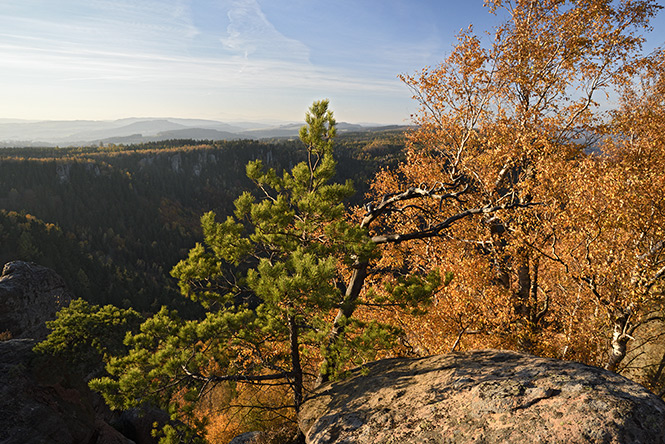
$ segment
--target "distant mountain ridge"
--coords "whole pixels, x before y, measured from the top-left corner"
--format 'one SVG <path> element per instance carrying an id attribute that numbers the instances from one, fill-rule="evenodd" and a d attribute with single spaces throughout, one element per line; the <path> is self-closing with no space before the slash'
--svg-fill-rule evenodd
<path id="1" fill-rule="evenodd" d="M 125 118 L 112 121 L 77 120 L 73 121 L 23 121 L 15 119 L 0 119 L 0 147 L 41 146 L 85 146 L 103 144 L 125 144 L 160 141 L 174 139 L 215 140 L 257 139 L 297 137 L 301 123 L 286 123 L 276 126 L 255 122 L 241 122 L 232 124 L 214 120 L 171 118 Z M 382 125 L 365 126 L 340 122 L 337 130 L 341 132 L 352 132 L 370 131 Z"/>

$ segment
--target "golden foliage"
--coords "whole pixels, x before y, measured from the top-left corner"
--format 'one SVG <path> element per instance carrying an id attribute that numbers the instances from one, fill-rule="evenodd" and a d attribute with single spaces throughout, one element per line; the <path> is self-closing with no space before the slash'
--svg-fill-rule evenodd
<path id="1" fill-rule="evenodd" d="M 218 386 L 207 394 L 197 408 L 198 416 L 208 418 L 208 423 L 206 427 L 206 438 L 208 442 L 215 443 L 229 442 L 232 438 L 242 433 L 250 431 L 265 431 L 278 430 L 284 428 L 289 430 L 289 425 L 295 422 L 293 409 L 289 407 L 292 402 L 292 395 L 285 386 L 265 386 L 241 384 L 234 385 L 229 384 Z"/>
<path id="2" fill-rule="evenodd" d="M 660 7 L 650 0 L 629 2 L 541 0 L 507 2 L 487 1 L 490 10 L 505 9 L 510 19 L 496 29 L 488 45 L 470 28 L 459 35 L 456 47 L 442 64 L 402 78 L 422 107 L 413 118 L 418 127 L 408 134 L 408 159 L 395 170 L 382 172 L 373 182 L 372 199 L 412 186 L 468 186 L 456 198 L 395 213 L 385 222 L 396 231 L 422 228 L 425 214 L 430 224 L 471 207 L 498 205 L 515 199 L 538 204 L 526 209 L 506 211 L 465 219 L 433 239 L 390 246 L 379 266 L 416 269 L 439 269 L 454 277 L 439 293 L 423 319 L 393 313 L 393 320 L 407 330 L 407 341 L 416 352 L 428 354 L 466 348 L 498 347 L 520 349 L 541 355 L 573 359 L 614 369 L 623 358 L 620 350 L 630 339 L 635 327 L 662 311 L 662 280 L 665 274 L 665 114 L 665 58 L 662 53 L 646 59 L 640 55 L 641 32 Z M 596 97 L 614 88 L 622 91 L 623 103 L 608 122 L 600 113 Z M 642 74 L 641 88 L 634 89 L 636 74 Z"/>

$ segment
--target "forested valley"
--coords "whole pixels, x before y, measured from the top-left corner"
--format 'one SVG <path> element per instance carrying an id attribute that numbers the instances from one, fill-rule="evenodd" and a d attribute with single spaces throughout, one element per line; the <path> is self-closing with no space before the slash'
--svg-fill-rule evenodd
<path id="1" fill-rule="evenodd" d="M 52 268 L 64 278 L 75 295 L 95 304 L 111 304 L 144 312 L 155 312 L 163 305 L 183 308 L 184 302 L 168 272 L 201 236 L 200 219 L 203 213 L 214 209 L 221 215 L 231 214 L 235 197 L 252 185 L 245 173 L 245 164 L 251 160 L 262 159 L 271 167 L 281 170 L 302 161 L 303 153 L 297 142 L 288 140 L 261 142 L 250 140 L 204 143 L 187 139 L 141 145 L 74 148 L 8 148 L 0 151 L 0 261 L 19 260 L 32 261 Z M 343 136 L 339 142 L 340 180 L 352 179 L 359 191 L 354 197 L 358 204 L 362 198 L 362 190 L 368 190 L 369 180 L 380 168 L 395 164 L 403 154 L 404 138 L 401 130 L 387 130 L 368 133 L 354 133 Z"/>
<path id="2" fill-rule="evenodd" d="M 173 419 L 161 431 L 164 442 L 223 442 L 242 430 L 289 430 L 309 390 L 371 360 L 392 356 L 418 356 L 481 348 L 508 349 L 593 365 L 628 376 L 662 397 L 665 392 L 665 314 L 665 51 L 642 54 L 642 33 L 661 6 L 649 0 L 619 2 L 538 0 L 519 2 L 487 1 L 490 12 L 505 9 L 509 18 L 486 37 L 470 28 L 459 33 L 456 47 L 440 65 L 401 76 L 419 106 L 411 128 L 359 134 L 338 134 L 329 100 L 316 101 L 307 112 L 299 140 L 262 142 L 247 141 L 49 150 L 3 150 L 0 162 L 3 258 L 33 260 L 61 272 L 76 294 L 96 306 L 75 305 L 61 312 L 48 339 L 37 347 L 45 353 L 68 353 L 91 325 L 73 320 L 93 317 L 115 304 L 127 323 L 102 325 L 110 335 L 125 336 L 123 345 L 113 350 L 97 344 L 97 355 L 84 364 L 94 373 L 90 383 L 115 410 L 150 405 L 169 411 Z"/>

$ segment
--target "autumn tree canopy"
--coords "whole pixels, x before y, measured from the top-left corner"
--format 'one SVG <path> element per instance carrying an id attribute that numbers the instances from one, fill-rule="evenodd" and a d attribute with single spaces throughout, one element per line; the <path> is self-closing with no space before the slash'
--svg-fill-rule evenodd
<path id="1" fill-rule="evenodd" d="M 397 171 L 386 171 L 377 177 L 372 188 L 377 197 L 393 189 L 417 182 L 433 189 L 445 184 L 463 184 L 454 189 L 455 199 L 442 202 L 436 216 L 474 206 L 499 205 L 518 200 L 531 206 L 523 211 L 466 220 L 444 235 L 400 248 L 391 257 L 408 267 L 437 266 L 454 274 L 451 284 L 438 294 L 426 321 L 413 322 L 410 338 L 415 348 L 430 353 L 465 347 L 511 347 L 551 356 L 576 359 L 614 369 L 625 355 L 625 345 L 637 324 L 633 321 L 658 312 L 653 293 L 659 273 L 662 233 L 656 234 L 659 191 L 650 191 L 659 164 L 636 151 L 660 145 L 654 126 L 644 115 L 656 96 L 653 89 L 645 95 L 631 90 L 641 69 L 649 66 L 653 86 L 656 66 L 640 53 L 643 32 L 660 7 L 654 1 L 489 1 L 488 8 L 509 18 L 488 36 L 477 35 L 472 27 L 461 33 L 451 54 L 442 64 L 402 78 L 422 107 L 413 119 L 419 127 L 409 134 L 408 159 Z M 623 91 L 624 105 L 610 117 L 599 104 L 616 91 Z M 393 227 L 405 223 L 405 213 L 394 214 Z M 646 284 L 652 296 L 645 297 Z"/>

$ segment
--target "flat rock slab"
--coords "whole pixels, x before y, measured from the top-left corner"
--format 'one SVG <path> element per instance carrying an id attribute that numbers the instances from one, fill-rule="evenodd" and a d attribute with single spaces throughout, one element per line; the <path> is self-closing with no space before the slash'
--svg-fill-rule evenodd
<path id="1" fill-rule="evenodd" d="M 640 385 L 614 373 L 577 363 L 536 357 L 511 351 L 484 350 L 456 353 L 417 359 L 389 359 L 368 364 L 364 369 L 354 371 L 350 378 L 320 386 L 301 407 L 300 426 L 309 444 L 358 443 L 585 443 L 665 443 L 665 403 Z"/>

